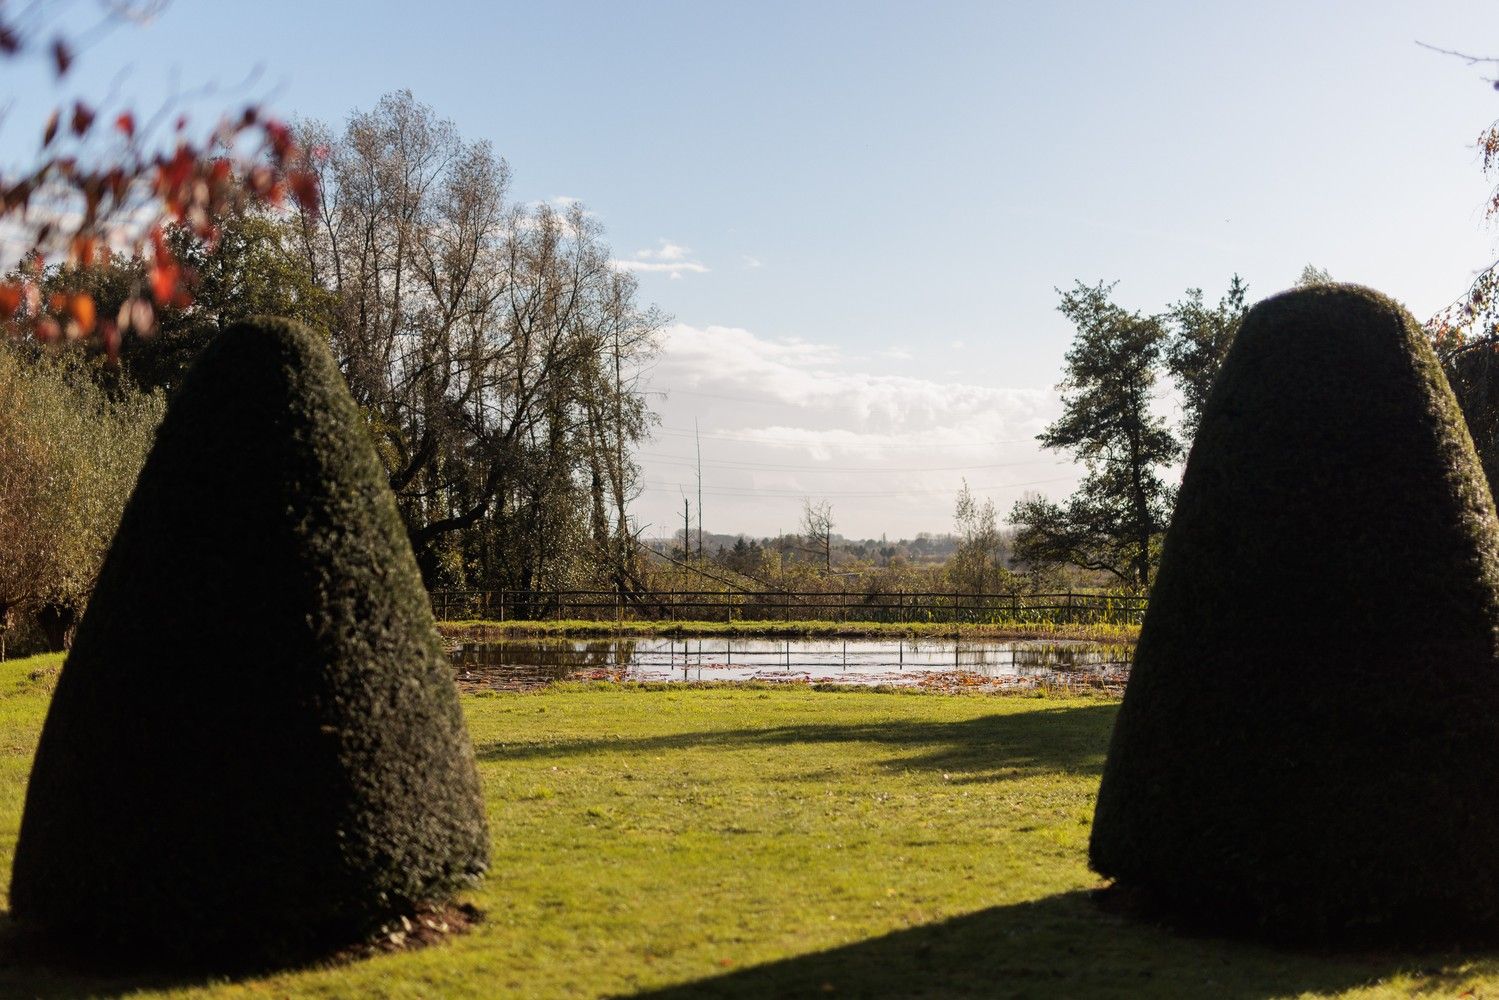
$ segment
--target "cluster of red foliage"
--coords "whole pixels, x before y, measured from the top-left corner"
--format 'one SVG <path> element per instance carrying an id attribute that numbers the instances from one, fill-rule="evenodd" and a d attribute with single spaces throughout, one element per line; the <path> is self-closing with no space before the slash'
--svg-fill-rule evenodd
<path id="1" fill-rule="evenodd" d="M 112 356 L 125 332 L 147 333 L 155 326 L 155 306 L 191 304 L 191 276 L 170 251 L 164 233 L 168 226 L 184 227 L 209 244 L 217 237 L 216 219 L 247 200 L 276 206 L 293 197 L 309 212 L 317 208 L 317 180 L 288 128 L 253 105 L 223 119 L 204 136 L 193 138 L 186 115 L 178 115 L 168 140 L 155 144 L 130 109 L 120 110 L 105 122 L 95 108 L 80 100 L 53 110 L 43 131 L 40 158 L 17 176 L 0 175 L 0 222 L 28 246 L 17 278 L 0 281 L 0 323 L 15 333 L 29 333 L 41 341 L 98 336 Z M 38 282 L 45 264 L 60 260 L 85 269 L 119 251 L 137 255 L 145 262 L 149 281 L 113 317 L 99 317 L 88 293 L 50 296 L 43 302 Z M 73 48 L 61 34 L 46 40 L 0 7 L 0 58 L 15 59 L 44 50 L 59 81 L 74 62 Z"/>

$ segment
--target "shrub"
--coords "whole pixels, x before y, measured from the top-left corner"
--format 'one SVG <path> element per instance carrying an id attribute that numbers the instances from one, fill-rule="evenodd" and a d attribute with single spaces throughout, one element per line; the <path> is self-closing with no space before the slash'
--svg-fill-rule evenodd
<path id="1" fill-rule="evenodd" d="M 0 333 L 0 656 L 5 652 L 7 621 L 20 626 L 22 617 L 40 613 L 61 627 L 50 630 L 47 646 L 61 651 L 75 613 L 84 607 L 163 410 L 160 396 L 129 393 L 112 395 L 101 388 L 75 354 L 34 351 Z"/>
<path id="2" fill-rule="evenodd" d="M 422 902 L 439 899 L 476 878 L 487 865 L 487 835 L 475 769 L 452 679 L 398 512 L 354 403 L 324 343 L 296 324 L 266 320 L 233 327 L 208 346 L 174 398 L 125 512 L 50 707 L 29 786 L 13 872 L 11 903 L 17 920 L 124 947 L 147 959 L 274 962 L 344 943 Z"/>
<path id="3" fill-rule="evenodd" d="M 1454 397 L 1419 328 L 1403 308 L 1366 288 L 1322 285 L 1263 301 L 1249 313 L 1209 397 L 1186 470 L 1100 789 L 1091 844 L 1092 867 L 1189 921 L 1226 923 L 1287 940 L 1326 941 L 1491 928 L 1499 914 L 1499 678 L 1496 668 L 1499 580 L 1494 505 Z"/>

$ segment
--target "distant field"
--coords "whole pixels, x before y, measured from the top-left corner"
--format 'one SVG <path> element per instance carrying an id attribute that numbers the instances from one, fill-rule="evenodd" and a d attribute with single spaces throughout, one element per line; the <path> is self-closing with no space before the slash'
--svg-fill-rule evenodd
<path id="1" fill-rule="evenodd" d="M 1474 995 L 1499 994 L 1499 956 L 1319 956 L 1175 934 L 1105 914 L 1092 904 L 1085 854 L 1089 820 L 1115 703 L 1085 698 L 991 697 L 753 688 L 657 689 L 564 686 L 535 693 L 464 697 L 485 784 L 494 841 L 494 871 L 472 900 L 489 915 L 475 932 L 431 949 L 229 983 L 109 980 L 14 966 L 0 949 L 0 997 L 120 995 L 195 997 L 351 997 L 834 996 L 1228 997 Z M 0 663 L 0 876 L 8 877 L 25 781 L 58 658 Z"/>

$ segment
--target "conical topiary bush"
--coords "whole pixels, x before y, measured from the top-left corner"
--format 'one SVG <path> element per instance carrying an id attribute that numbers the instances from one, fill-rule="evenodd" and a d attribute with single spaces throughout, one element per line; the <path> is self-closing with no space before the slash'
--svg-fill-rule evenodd
<path id="1" fill-rule="evenodd" d="M 51 703 L 28 789 L 10 891 L 13 914 L 20 922 L 121 946 L 148 960 L 275 961 L 347 942 L 416 904 L 440 899 L 475 879 L 487 865 L 486 824 L 473 760 L 454 686 L 395 502 L 346 386 L 324 343 L 300 325 L 265 319 L 215 337 L 173 400 L 122 521 Z"/>
<path id="2" fill-rule="evenodd" d="M 1183 920 L 1233 926 L 1285 940 L 1316 941 L 1490 931 L 1499 916 L 1499 563 L 1493 502 L 1453 395 L 1420 330 L 1403 307 L 1365 288 L 1332 286 L 1290 292 L 1260 303 L 1248 314 L 1210 395 L 1187 466 L 1099 793 L 1090 851 L 1093 868 Z"/>

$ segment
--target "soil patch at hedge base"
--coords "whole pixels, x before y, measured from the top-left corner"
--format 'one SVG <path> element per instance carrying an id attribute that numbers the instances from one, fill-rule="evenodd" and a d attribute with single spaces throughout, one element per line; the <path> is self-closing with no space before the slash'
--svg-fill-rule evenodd
<path id="1" fill-rule="evenodd" d="M 446 901 L 418 906 L 409 916 L 402 916 L 389 921 L 370 939 L 335 952 L 328 961 L 333 964 L 358 961 L 380 954 L 413 951 L 439 944 L 456 935 L 467 933 L 484 920 L 484 912 L 469 903 Z"/>

